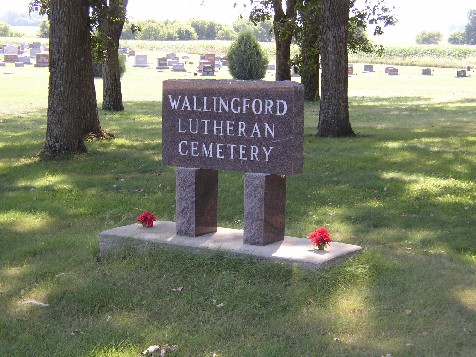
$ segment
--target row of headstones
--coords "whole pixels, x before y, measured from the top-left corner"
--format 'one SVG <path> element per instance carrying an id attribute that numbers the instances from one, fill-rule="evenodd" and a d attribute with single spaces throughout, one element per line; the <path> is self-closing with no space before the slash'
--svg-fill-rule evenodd
<path id="1" fill-rule="evenodd" d="M 226 58 L 219 57 L 214 54 L 210 53 L 199 56 L 200 58 L 197 69 L 203 76 L 213 76 L 216 70 L 228 65 Z M 173 72 L 186 72 L 185 64 L 193 62 L 189 62 L 190 58 L 189 55 L 183 55 L 181 59 L 174 53 L 169 53 L 164 57 L 157 58 L 157 64 L 156 69 L 167 69 L 171 68 Z M 135 59 L 134 67 L 150 67 L 147 55 L 134 53 Z"/>
<path id="2" fill-rule="evenodd" d="M 8 63 L 14 63 L 16 67 L 24 67 L 25 64 L 32 64 L 30 56 L 23 56 L 16 54 L 4 54 L 4 61 L 0 62 L 0 66 L 4 66 Z M 49 67 L 49 53 L 35 53 L 36 60 L 35 67 Z"/>
<path id="3" fill-rule="evenodd" d="M 390 76 L 399 74 L 398 69 L 399 68 L 388 66 L 390 67 L 385 67 L 385 73 Z M 461 69 L 457 70 L 457 77 L 466 77 L 468 76 L 467 71 L 469 71 L 470 67 L 466 68 L 468 69 Z M 364 73 L 368 73 L 375 72 L 373 66 L 374 65 L 364 65 L 364 69 L 363 71 Z M 432 69 L 430 68 L 423 68 L 422 71 L 422 75 L 429 76 L 433 75 L 432 74 Z M 348 72 L 349 76 L 354 74 L 354 69 L 352 64 L 348 64 Z"/>
<path id="4" fill-rule="evenodd" d="M 32 43 L 27 45 L 23 43 L 19 45 L 15 44 L 2 44 L 0 47 L 0 53 L 7 54 L 13 54 L 22 55 L 27 49 L 30 50 L 30 54 L 33 53 L 35 54 L 41 52 L 45 49 L 47 50 L 47 48 L 43 48 L 43 47 L 40 42 L 34 42 Z"/>

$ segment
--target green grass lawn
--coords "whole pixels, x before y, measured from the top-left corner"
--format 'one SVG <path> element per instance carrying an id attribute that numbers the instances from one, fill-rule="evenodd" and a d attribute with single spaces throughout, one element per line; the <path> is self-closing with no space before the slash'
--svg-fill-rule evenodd
<path id="1" fill-rule="evenodd" d="M 178 345 L 178 350 L 166 355 L 189 356 L 476 356 L 476 77 L 456 78 L 456 69 L 436 69 L 432 77 L 423 77 L 419 67 L 399 67 L 400 75 L 388 78 L 378 64 L 374 74 L 361 74 L 363 64 L 354 64 L 355 75 L 349 78 L 351 124 L 359 137 L 342 139 L 315 139 L 318 103 L 305 103 L 305 173 L 288 178 L 286 235 L 304 237 L 318 226 L 326 226 L 334 240 L 363 246 L 363 252 L 332 267 L 317 271 L 221 253 L 199 253 L 168 247 L 155 247 L 144 253 L 128 249 L 98 261 L 98 236 L 102 230 L 133 223 L 141 211 L 150 210 L 161 220 L 175 220 L 175 170 L 161 164 L 161 88 L 163 78 L 193 78 L 193 73 L 175 74 L 129 66 L 123 78 L 124 113 L 99 112 L 103 128 L 116 135 L 116 140 L 88 142 L 88 154 L 43 162 L 37 156 L 45 139 L 48 74 L 47 68 L 15 68 L 11 64 L 0 70 L 0 356 L 135 356 L 152 344 Z M 235 228 L 243 227 L 243 173 L 220 172 L 219 195 L 219 226 Z M 102 86 L 98 79 L 96 88 L 100 102 Z M 31 304 L 32 300 L 48 304 L 44 307 Z M 216 78 L 230 78 L 224 70 Z"/>

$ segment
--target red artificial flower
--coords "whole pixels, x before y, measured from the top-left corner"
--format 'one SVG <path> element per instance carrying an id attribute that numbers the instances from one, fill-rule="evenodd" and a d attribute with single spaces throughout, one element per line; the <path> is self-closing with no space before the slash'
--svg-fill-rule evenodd
<path id="1" fill-rule="evenodd" d="M 153 213 L 147 211 L 138 216 L 137 221 L 141 223 L 143 226 L 144 227 L 149 227 L 147 228 L 153 227 L 153 222 L 157 220 Z"/>
<path id="2" fill-rule="evenodd" d="M 308 236 L 314 244 L 318 246 L 322 245 L 326 245 L 330 243 L 332 241 L 328 232 L 326 228 L 322 227 L 320 227 L 316 229 L 316 231 L 310 233 Z"/>

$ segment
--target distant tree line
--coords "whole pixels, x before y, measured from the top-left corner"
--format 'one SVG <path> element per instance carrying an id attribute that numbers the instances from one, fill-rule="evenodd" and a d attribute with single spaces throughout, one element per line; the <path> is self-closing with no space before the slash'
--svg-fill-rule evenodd
<path id="1" fill-rule="evenodd" d="M 166 20 L 162 21 L 152 20 L 139 21 L 132 26 L 126 26 L 123 31 L 120 39 L 152 40 L 159 41 L 176 41 L 199 40 L 235 40 L 241 32 L 247 30 L 251 31 L 258 41 L 263 42 L 270 42 L 274 40 L 274 36 L 272 32 L 272 21 L 265 21 L 255 25 L 250 21 L 246 19 L 239 19 L 230 26 L 212 20 L 200 19 L 192 19 L 186 22 L 182 22 Z"/>
<path id="2" fill-rule="evenodd" d="M 29 14 L 27 13 L 22 13 L 10 10 L 0 16 L 0 21 L 5 22 L 11 26 L 37 26 L 45 17 L 36 13 Z"/>
<path id="3" fill-rule="evenodd" d="M 20 37 L 24 35 L 23 33 L 16 31 L 12 30 L 10 26 L 6 23 L 4 22 L 0 22 L 0 37 Z"/>

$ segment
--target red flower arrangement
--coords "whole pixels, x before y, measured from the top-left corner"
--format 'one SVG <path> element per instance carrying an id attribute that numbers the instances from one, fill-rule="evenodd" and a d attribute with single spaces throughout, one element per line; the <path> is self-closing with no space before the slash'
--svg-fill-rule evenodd
<path id="1" fill-rule="evenodd" d="M 315 230 L 308 235 L 308 239 L 309 237 L 313 243 L 315 247 L 317 246 L 319 250 L 324 250 L 327 246 L 332 241 L 330 236 L 326 228 L 322 227 L 320 227 Z"/>
<path id="2" fill-rule="evenodd" d="M 143 227 L 149 227 L 147 228 L 153 227 L 153 222 L 157 220 L 153 213 L 146 211 L 137 217 L 137 221 L 141 223 Z"/>

